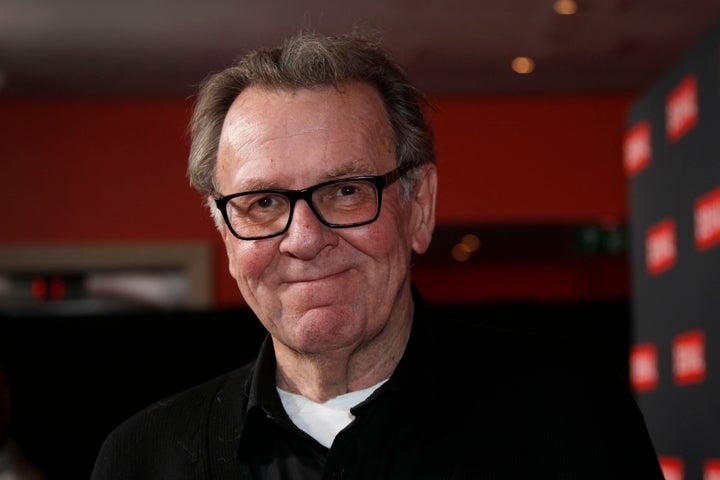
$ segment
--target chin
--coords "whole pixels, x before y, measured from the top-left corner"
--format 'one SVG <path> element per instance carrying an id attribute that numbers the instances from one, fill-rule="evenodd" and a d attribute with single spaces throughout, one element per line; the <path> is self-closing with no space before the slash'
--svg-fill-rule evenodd
<path id="1" fill-rule="evenodd" d="M 355 343 L 364 331 L 366 322 L 362 317 L 357 317 L 357 309 L 340 308 L 335 306 L 313 308 L 307 311 L 295 321 L 294 329 L 298 345 L 302 345 L 304 350 L 312 349 L 319 352 L 335 348 L 340 348 Z"/>

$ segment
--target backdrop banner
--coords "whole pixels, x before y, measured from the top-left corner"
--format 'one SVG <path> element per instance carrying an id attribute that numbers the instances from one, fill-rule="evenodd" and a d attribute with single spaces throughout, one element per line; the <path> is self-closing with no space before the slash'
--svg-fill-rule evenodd
<path id="1" fill-rule="evenodd" d="M 720 307 L 720 28 L 719 24 L 707 32 L 676 64 L 673 69 L 651 86 L 630 108 L 624 144 L 624 165 L 630 192 L 633 339 L 630 351 L 630 379 L 657 450 L 666 479 L 698 479 L 720 478 Z"/>

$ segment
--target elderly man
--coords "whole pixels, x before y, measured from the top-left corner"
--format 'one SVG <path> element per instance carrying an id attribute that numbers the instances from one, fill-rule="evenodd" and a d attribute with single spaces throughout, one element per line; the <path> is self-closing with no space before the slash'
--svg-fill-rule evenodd
<path id="1" fill-rule="evenodd" d="M 189 167 L 191 183 L 207 201 L 227 251 L 229 269 L 247 303 L 269 333 L 255 362 L 148 407 L 119 426 L 107 439 L 98 456 L 92 479 L 345 479 L 663 478 L 641 415 L 620 377 L 584 361 L 578 354 L 543 338 L 484 328 L 477 319 L 433 318 L 409 279 L 412 257 L 428 249 L 434 228 L 437 179 L 432 136 L 425 117 L 425 101 L 377 43 L 356 36 L 328 37 L 302 32 L 275 49 L 251 52 L 231 67 L 206 79 L 201 89 L 192 122 L 193 139 Z"/>

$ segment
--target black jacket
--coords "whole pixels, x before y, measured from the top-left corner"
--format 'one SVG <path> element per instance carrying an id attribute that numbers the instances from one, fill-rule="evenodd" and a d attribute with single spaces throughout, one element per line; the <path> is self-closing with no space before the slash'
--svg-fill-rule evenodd
<path id="1" fill-rule="evenodd" d="M 327 450 L 295 427 L 283 412 L 274 384 L 275 363 L 271 342 L 267 338 L 255 362 L 153 405 L 134 415 L 109 435 L 97 457 L 91 480 L 241 480 L 253 478 L 311 479 L 322 478 L 415 480 L 426 479 L 663 479 L 662 474 L 642 416 L 622 376 L 596 361 L 591 350 L 543 335 L 502 330 L 484 325 L 481 319 L 433 318 L 416 294 L 416 311 L 409 345 L 393 376 L 365 402 L 353 410 L 357 420 L 337 436 L 332 448 Z"/>

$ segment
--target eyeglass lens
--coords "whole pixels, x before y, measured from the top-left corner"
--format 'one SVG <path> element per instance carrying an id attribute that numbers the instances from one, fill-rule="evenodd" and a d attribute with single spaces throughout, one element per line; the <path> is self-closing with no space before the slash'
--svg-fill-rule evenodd
<path id="1" fill-rule="evenodd" d="M 326 225 L 334 227 L 352 226 L 372 221 L 378 213 L 378 190 L 373 182 L 366 180 L 349 180 L 321 186 L 310 192 L 311 207 L 320 220 Z M 291 198 L 286 193 L 272 192 L 253 192 L 230 199 L 227 205 L 226 210 L 229 222 L 233 230 L 241 237 L 259 237 L 270 236 L 282 232 L 289 223 L 292 210 L 295 202 L 304 195 Z"/>

